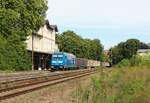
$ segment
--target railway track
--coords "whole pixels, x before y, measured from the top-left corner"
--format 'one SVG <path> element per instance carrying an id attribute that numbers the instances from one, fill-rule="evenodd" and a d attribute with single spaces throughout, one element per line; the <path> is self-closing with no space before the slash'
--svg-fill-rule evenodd
<path id="1" fill-rule="evenodd" d="M 39 76 L 30 77 L 26 78 L 14 79 L 5 81 L 1 81 L 0 84 L 0 101 L 3 100 L 16 96 L 38 89 L 51 85 L 57 84 L 65 81 L 71 80 L 73 79 L 82 77 L 97 72 L 96 70 L 87 69 L 85 70 L 79 70 L 66 72 L 60 73 L 54 73 L 53 75 Z"/>
<path id="2" fill-rule="evenodd" d="M 32 77 L 30 76 L 44 75 L 49 74 L 49 71 L 36 71 L 32 72 L 31 70 L 31 72 L 27 71 L 29 72 L 25 72 L 13 73 L 0 73 L 0 82 L 4 80 L 6 81 L 7 80 L 11 80 L 9 79 L 13 80 L 11 79 L 17 79 L 19 76 L 19 78 Z"/>

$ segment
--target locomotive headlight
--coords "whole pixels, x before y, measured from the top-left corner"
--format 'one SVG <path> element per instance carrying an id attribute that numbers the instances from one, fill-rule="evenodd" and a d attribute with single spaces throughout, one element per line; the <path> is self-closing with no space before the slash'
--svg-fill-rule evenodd
<path id="1" fill-rule="evenodd" d="M 56 63 L 56 61 L 52 61 L 52 63 Z"/>
<path id="2" fill-rule="evenodd" d="M 63 61 L 58 61 L 58 63 L 63 63 Z"/>

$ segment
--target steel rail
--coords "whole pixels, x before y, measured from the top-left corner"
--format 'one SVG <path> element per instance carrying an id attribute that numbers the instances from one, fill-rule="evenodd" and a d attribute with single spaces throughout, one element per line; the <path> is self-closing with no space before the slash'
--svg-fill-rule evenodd
<path id="1" fill-rule="evenodd" d="M 26 78 L 28 77 L 19 79 L 14 79 L 7 81 L 0 82 L 0 93 L 3 92 L 14 89 L 24 87 L 30 85 L 35 85 L 36 84 L 45 82 L 57 79 L 62 78 L 62 76 L 67 75 L 74 73 L 83 72 L 83 70 L 78 71 L 80 70 L 76 71 L 71 71 L 62 73 L 44 76 L 37 76 Z M 86 71 L 85 69 L 84 71 Z"/>
<path id="2" fill-rule="evenodd" d="M 53 85 L 63 82 L 77 78 L 78 78 L 88 75 L 98 72 L 95 70 L 83 70 L 85 71 L 81 71 L 70 73 L 72 72 L 68 73 L 62 75 L 61 73 L 61 76 L 57 76 L 56 78 L 56 76 L 52 79 L 47 79 L 47 81 L 42 81 L 41 79 L 41 81 L 37 83 L 32 83 L 31 81 L 31 84 L 26 85 L 18 87 L 12 89 L 6 90 L 0 93 L 0 101 L 3 100 L 16 96 L 20 95 L 21 94 L 22 94 L 35 90 L 51 85 Z"/>

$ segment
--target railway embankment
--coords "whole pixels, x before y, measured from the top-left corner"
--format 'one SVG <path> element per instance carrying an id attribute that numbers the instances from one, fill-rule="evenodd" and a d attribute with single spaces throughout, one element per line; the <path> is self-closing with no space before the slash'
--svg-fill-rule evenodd
<path id="1" fill-rule="evenodd" d="M 16 97 L 20 95 L 24 94 L 28 92 L 32 92 L 32 91 L 40 89 L 46 87 L 50 85 L 56 85 L 56 84 L 64 82 L 78 78 L 79 78 L 90 75 L 94 73 L 96 73 L 99 71 L 92 69 L 84 69 L 82 70 L 66 71 L 60 72 L 56 72 L 50 73 L 46 75 L 38 75 L 38 76 L 34 74 L 34 75 L 29 74 L 26 76 L 20 75 L 16 76 L 19 78 L 11 78 L 7 77 L 3 78 L 4 79 L 0 81 L 0 97 L 1 101 L 3 101 L 10 98 Z"/>
<path id="2" fill-rule="evenodd" d="M 123 68 L 116 68 L 102 69 L 97 73 L 91 75 L 85 76 L 81 78 L 77 78 L 72 80 L 57 84 L 56 85 L 48 86 L 44 88 L 24 94 L 7 99 L 1 102 L 4 103 L 84 103 L 82 102 L 89 103 L 132 103 L 149 103 L 150 93 L 150 69 L 146 67 L 125 67 Z"/>

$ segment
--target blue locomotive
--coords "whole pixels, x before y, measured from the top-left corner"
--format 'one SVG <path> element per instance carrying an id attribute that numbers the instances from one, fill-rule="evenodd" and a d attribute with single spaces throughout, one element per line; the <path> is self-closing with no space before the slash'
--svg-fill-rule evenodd
<path id="1" fill-rule="evenodd" d="M 53 54 L 52 53 L 52 58 L 50 62 L 51 66 L 51 70 L 53 71 L 58 70 L 62 70 L 77 69 L 92 68 L 99 67 L 101 63 L 100 62 L 100 61 L 86 59 L 84 58 L 76 58 L 76 56 L 70 53 L 62 52 L 58 52 Z"/>
<path id="2" fill-rule="evenodd" d="M 54 70 L 64 70 L 76 68 L 76 56 L 70 53 L 61 52 L 57 52 L 57 53 L 52 54 L 51 65 L 51 69 Z"/>

